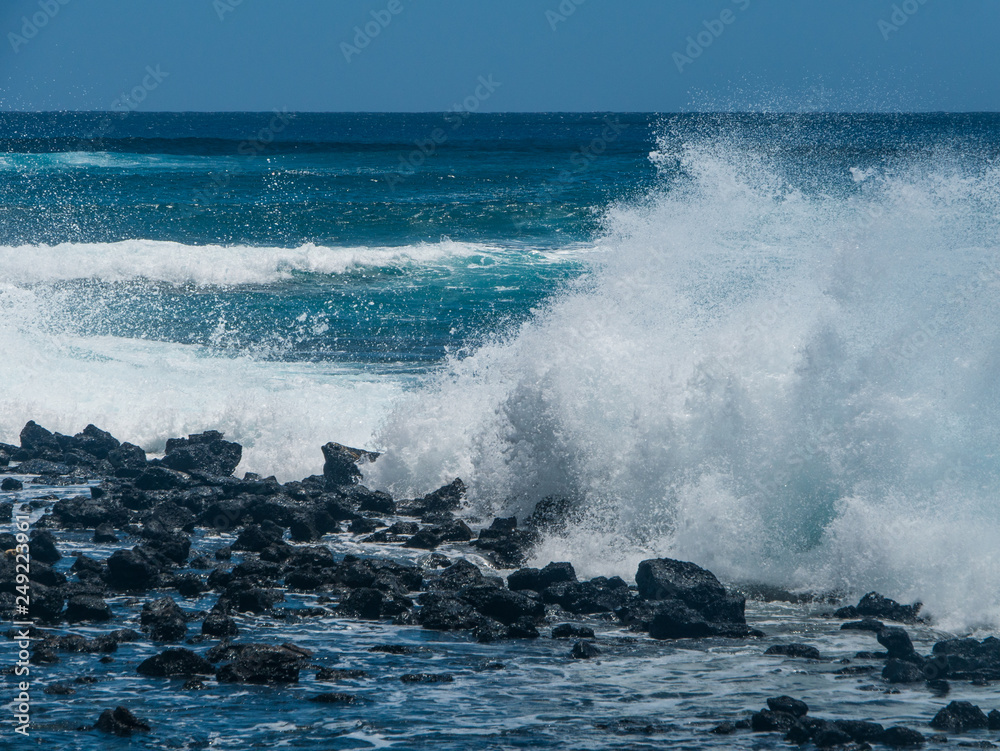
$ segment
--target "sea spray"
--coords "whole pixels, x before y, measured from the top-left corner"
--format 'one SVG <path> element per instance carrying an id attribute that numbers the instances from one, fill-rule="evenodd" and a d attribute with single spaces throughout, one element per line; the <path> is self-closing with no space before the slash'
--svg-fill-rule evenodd
<path id="1" fill-rule="evenodd" d="M 951 150 L 890 160 L 868 178 L 804 191 L 812 175 L 797 175 L 773 155 L 729 137 L 678 142 L 665 137 L 653 157 L 664 169 L 663 185 L 640 199 L 607 210 L 601 255 L 587 275 L 526 323 L 463 359 L 455 358 L 433 385 L 403 401 L 378 434 L 385 455 L 369 471 L 369 480 L 402 495 L 423 492 L 459 474 L 470 484 L 472 514 L 526 514 L 543 496 L 567 496 L 579 505 L 581 521 L 541 545 L 538 560 L 570 560 L 585 574 L 633 574 L 636 560 L 657 553 L 693 560 L 732 580 L 763 580 L 792 587 L 860 592 L 876 587 L 901 599 L 922 599 L 932 615 L 950 626 L 1000 622 L 1000 564 L 994 548 L 1000 529 L 997 519 L 1000 337 L 998 170 L 955 158 Z"/>

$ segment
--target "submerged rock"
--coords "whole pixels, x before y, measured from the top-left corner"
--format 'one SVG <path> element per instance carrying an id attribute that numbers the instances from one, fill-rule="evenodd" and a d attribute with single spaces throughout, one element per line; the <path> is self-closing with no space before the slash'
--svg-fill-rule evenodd
<path id="1" fill-rule="evenodd" d="M 171 677 L 180 676 L 189 677 L 195 675 L 212 675 L 215 671 L 214 666 L 207 660 L 187 648 L 171 648 L 144 661 L 137 668 L 138 673 L 152 677 Z"/>
<path id="2" fill-rule="evenodd" d="M 124 737 L 131 736 L 133 732 L 142 731 L 147 732 L 151 730 L 150 724 L 138 718 L 125 707 L 119 706 L 112 710 L 104 710 L 95 724 L 94 728 L 102 731 Z"/>
<path id="3" fill-rule="evenodd" d="M 794 644 L 774 645 L 768 648 L 764 654 L 768 656 L 784 656 L 796 658 L 819 660 L 821 657 L 819 650 L 815 647 L 803 644 L 793 643 Z"/>
<path id="4" fill-rule="evenodd" d="M 300 668 L 304 658 L 303 654 L 287 648 L 256 644 L 240 645 L 237 655 L 232 662 L 219 668 L 216 675 L 219 682 L 229 682 L 258 684 L 279 683 L 293 683 L 298 682 Z"/>

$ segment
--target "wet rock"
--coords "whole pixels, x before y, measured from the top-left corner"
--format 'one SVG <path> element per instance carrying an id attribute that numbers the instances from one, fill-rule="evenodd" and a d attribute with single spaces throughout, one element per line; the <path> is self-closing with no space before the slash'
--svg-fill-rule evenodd
<path id="1" fill-rule="evenodd" d="M 940 710 L 931 721 L 931 726 L 936 729 L 960 733 L 970 730 L 988 728 L 990 723 L 986 714 L 977 706 L 967 701 L 953 701 Z"/>
<path id="2" fill-rule="evenodd" d="M 767 703 L 769 709 L 775 712 L 780 712 L 792 715 L 797 718 L 805 716 L 808 712 L 808 706 L 806 703 L 788 696 L 783 696 L 768 698 Z"/>
<path id="3" fill-rule="evenodd" d="M 601 650 L 590 641 L 584 640 L 580 640 L 573 645 L 570 656 L 574 659 L 591 659 L 601 654 Z"/>
<path id="4" fill-rule="evenodd" d="M 907 660 L 913 658 L 916 654 L 910 638 L 905 629 L 898 627 L 886 627 L 877 633 L 877 639 L 887 650 L 890 658 Z"/>
<path id="5" fill-rule="evenodd" d="M 303 661 L 303 655 L 287 648 L 256 644 L 242 645 L 232 662 L 221 667 L 217 673 L 217 681 L 224 682 L 261 684 L 276 683 L 294 683 L 298 681 L 300 667 Z"/>
<path id="6" fill-rule="evenodd" d="M 594 630 L 589 627 L 566 623 L 554 627 L 551 633 L 551 638 L 556 639 L 566 639 L 570 638 L 585 639 L 590 639 L 594 638 L 595 634 Z"/>
<path id="7" fill-rule="evenodd" d="M 912 729 L 900 726 L 894 726 L 887 729 L 880 740 L 885 745 L 896 748 L 903 748 L 923 745 L 926 741 L 925 737 L 920 733 Z"/>
<path id="8" fill-rule="evenodd" d="M 371 588 L 360 588 L 353 591 L 339 606 L 338 612 L 350 616 L 368 620 L 379 620 L 391 618 L 405 612 L 413 607 L 413 601 L 406 597 L 394 595 Z"/>
<path id="9" fill-rule="evenodd" d="M 14 478 L 4 478 L 0 484 L 0 491 L 9 492 L 19 491 L 23 489 L 23 484 L 21 481 Z"/>
<path id="10" fill-rule="evenodd" d="M 454 481 L 421 498 L 400 502 L 398 506 L 399 513 L 406 515 L 424 517 L 429 514 L 440 513 L 448 513 L 459 509 L 466 492 L 466 487 L 461 479 L 456 478 Z"/>
<path id="11" fill-rule="evenodd" d="M 151 640 L 161 642 L 173 642 L 182 640 L 186 635 L 187 629 L 186 620 L 183 612 L 174 600 L 168 597 L 164 597 L 157 600 L 144 604 L 140 616 L 140 622 L 145 629 L 149 631 Z"/>
<path id="12" fill-rule="evenodd" d="M 204 690 L 208 687 L 206 685 L 201 679 L 193 678 L 186 681 L 182 686 L 182 690 L 189 691 Z"/>
<path id="13" fill-rule="evenodd" d="M 30 554 L 32 560 L 39 561 L 49 564 L 55 563 L 62 558 L 56 546 L 56 541 L 54 536 L 49 531 L 35 531 L 30 537 Z"/>
<path id="14" fill-rule="evenodd" d="M 870 592 L 863 597 L 856 606 L 851 606 L 839 609 L 833 614 L 838 618 L 875 618 L 907 623 L 914 623 L 919 621 L 918 614 L 923 604 L 902 605 L 891 599 L 884 597 L 876 592 Z"/>
<path id="15" fill-rule="evenodd" d="M 465 601 L 453 596 L 429 591 L 418 599 L 421 606 L 416 615 L 417 621 L 423 628 L 434 630 L 463 630 L 476 628 L 484 617 Z"/>
<path id="16" fill-rule="evenodd" d="M 147 491 L 169 490 L 186 487 L 190 482 L 188 476 L 180 472 L 161 466 L 153 466 L 142 470 L 134 480 L 135 487 L 140 490 Z"/>
<path id="17" fill-rule="evenodd" d="M 429 580 L 426 587 L 432 591 L 456 591 L 471 586 L 475 586 L 495 582 L 497 586 L 502 586 L 502 581 L 485 577 L 476 565 L 465 559 L 460 559 L 443 569 L 437 577 Z"/>
<path id="18" fill-rule="evenodd" d="M 777 712 L 768 709 L 754 713 L 751 718 L 751 729 L 755 732 L 788 732 L 797 722 L 797 716 L 783 712 Z"/>
<path id="19" fill-rule="evenodd" d="M 891 683 L 911 683 L 925 680 L 925 675 L 923 670 L 917 665 L 909 661 L 897 659 L 890 659 L 883 670 L 882 677 L 887 681 Z"/>
<path id="20" fill-rule="evenodd" d="M 124 707 L 120 706 L 112 710 L 104 710 L 93 727 L 106 733 L 113 734 L 124 737 L 130 736 L 135 732 L 147 732 L 151 730 L 150 724 L 137 718 L 133 713 Z"/>
<path id="21" fill-rule="evenodd" d="M 363 534 L 369 534 L 374 532 L 381 527 L 386 525 L 379 520 L 363 518 L 353 520 L 349 526 L 349 532 L 356 535 Z"/>
<path id="22" fill-rule="evenodd" d="M 542 569 L 532 568 L 521 569 L 508 576 L 508 585 L 511 590 L 532 590 L 540 593 L 550 585 L 566 582 L 576 582 L 577 578 L 573 566 L 569 563 L 550 563 Z"/>
<path id="23" fill-rule="evenodd" d="M 734 724 L 729 722 L 725 722 L 713 728 L 710 732 L 717 735 L 731 735 L 736 732 L 736 728 Z"/>
<path id="24" fill-rule="evenodd" d="M 190 435 L 186 438 L 169 439 L 166 444 L 166 453 L 160 463 L 171 469 L 186 472 L 197 471 L 211 476 L 228 477 L 233 474 L 242 457 L 242 448 L 239 444 L 224 440 L 224 434 L 217 431 L 208 431 Z"/>
<path id="25" fill-rule="evenodd" d="M 172 648 L 143 661 L 137 668 L 137 672 L 142 675 L 159 678 L 180 676 L 189 677 L 195 675 L 212 675 L 215 671 L 214 666 L 207 660 L 187 648 Z"/>
<path id="26" fill-rule="evenodd" d="M 883 736 L 885 731 L 882 725 L 874 722 L 851 720 L 836 720 L 832 724 L 845 733 L 854 741 L 858 743 L 870 743 L 879 742 Z"/>
<path id="27" fill-rule="evenodd" d="M 69 598 L 64 616 L 68 622 L 103 622 L 112 620 L 112 612 L 110 607 L 102 598 L 92 595 L 74 595 Z"/>
<path id="28" fill-rule="evenodd" d="M 53 683 L 43 688 L 43 693 L 48 695 L 63 696 L 68 696 L 76 693 L 76 689 L 65 683 Z"/>
<path id="29" fill-rule="evenodd" d="M 61 588 L 55 587 L 47 587 L 36 582 L 31 588 L 29 604 L 29 616 L 44 622 L 55 622 L 60 616 L 65 600 L 65 594 Z"/>
<path id="30" fill-rule="evenodd" d="M 544 616 L 545 612 L 544 605 L 539 601 L 521 593 L 486 585 L 465 588 L 459 592 L 459 597 L 470 605 L 481 614 L 507 625 L 511 624 L 523 618 L 538 619 Z"/>
<path id="31" fill-rule="evenodd" d="M 308 700 L 313 703 L 332 704 L 353 704 L 357 702 L 357 698 L 352 695 L 344 693 L 337 693 L 332 692 L 328 693 L 323 693 L 312 697 Z"/>
<path id="32" fill-rule="evenodd" d="M 272 523 L 266 522 L 262 525 L 252 524 L 243 529 L 232 546 L 232 550 L 238 551 L 259 552 L 272 545 L 281 541 L 283 533 L 283 529 Z"/>
<path id="33" fill-rule="evenodd" d="M 981 642 L 971 639 L 951 639 L 939 642 L 933 648 L 933 657 L 931 664 L 938 674 L 933 677 L 949 677 L 959 680 L 982 681 L 1000 680 L 1000 639 L 989 637 Z"/>
<path id="34" fill-rule="evenodd" d="M 323 475 L 325 479 L 327 488 L 332 490 L 356 484 L 360 479 L 362 474 L 357 465 L 361 462 L 371 462 L 376 460 L 380 454 L 359 449 L 348 447 L 335 442 L 331 442 L 322 446 L 324 461 Z"/>
<path id="35" fill-rule="evenodd" d="M 447 523 L 423 528 L 411 538 L 404 543 L 404 547 L 430 550 L 445 542 L 462 542 L 471 540 L 473 536 L 471 529 L 461 520 L 456 519 Z"/>
<path id="36" fill-rule="evenodd" d="M 237 625 L 234 619 L 225 613 L 219 612 L 211 612 L 204 620 L 202 626 L 202 635 L 211 636 L 221 638 L 229 638 L 237 636 L 239 632 Z"/>
<path id="37" fill-rule="evenodd" d="M 1000 710 L 994 709 L 989 712 L 988 717 L 988 728 L 991 730 L 1000 730 Z"/>
<path id="38" fill-rule="evenodd" d="M 147 459 L 144 450 L 138 446 L 124 441 L 120 447 L 109 452 L 106 458 L 115 469 L 117 477 L 135 477 L 147 466 Z"/>
<path id="39" fill-rule="evenodd" d="M 174 588 L 185 598 L 193 598 L 205 592 L 209 589 L 203 578 L 196 574 L 190 573 L 176 577 L 173 584 Z"/>
<path id="40" fill-rule="evenodd" d="M 118 542 L 118 538 L 115 536 L 113 527 L 108 523 L 103 523 L 96 526 L 93 541 L 100 544 Z"/>
<path id="41" fill-rule="evenodd" d="M 454 681 L 453 676 L 448 674 L 420 673 L 415 673 L 411 674 L 405 674 L 400 677 L 400 680 L 405 683 L 450 683 Z"/>
<path id="42" fill-rule="evenodd" d="M 662 640 L 688 638 L 700 638 L 709 636 L 715 633 L 712 627 L 699 612 L 687 606 L 683 601 L 675 600 L 663 600 L 658 606 L 656 613 L 650 625 L 649 633 L 651 638 Z"/>
<path id="43" fill-rule="evenodd" d="M 819 650 L 813 646 L 796 643 L 791 644 L 775 645 L 768 648 L 764 654 L 770 656 L 782 656 L 807 659 L 819 660 L 821 657 Z"/>
<path id="44" fill-rule="evenodd" d="M 871 631 L 876 633 L 880 632 L 886 628 L 885 624 L 878 620 L 866 618 L 859 621 L 845 623 L 841 625 L 841 630 L 852 630 Z"/>
<path id="45" fill-rule="evenodd" d="M 620 577 L 597 577 L 585 582 L 565 582 L 549 586 L 542 593 L 543 602 L 559 604 L 565 611 L 576 614 L 589 614 L 603 612 L 613 612 L 627 603 L 630 597 L 628 586 Z"/>

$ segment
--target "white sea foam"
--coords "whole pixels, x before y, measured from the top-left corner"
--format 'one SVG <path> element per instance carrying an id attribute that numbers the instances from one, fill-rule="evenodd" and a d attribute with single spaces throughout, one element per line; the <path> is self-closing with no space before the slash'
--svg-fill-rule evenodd
<path id="1" fill-rule="evenodd" d="M 85 279 L 115 282 L 142 279 L 172 284 L 190 284 L 200 286 L 228 286 L 275 283 L 291 278 L 295 272 L 331 275 L 367 268 L 433 264 L 499 253 L 500 249 L 494 246 L 447 241 L 396 247 L 328 247 L 309 244 L 296 248 L 206 245 L 197 246 L 165 241 L 128 240 L 112 243 L 68 243 L 53 245 L 0 246 L 0 266 L 3 280 L 12 284 L 23 285 Z"/>
<path id="2" fill-rule="evenodd" d="M 526 514 L 537 500 L 549 494 L 573 497 L 585 519 L 542 545 L 538 560 L 572 560 L 584 574 L 634 574 L 636 561 L 656 553 L 695 560 L 730 580 L 761 579 L 792 587 L 831 588 L 860 593 L 874 588 L 902 599 L 920 598 L 943 625 L 1000 624 L 1000 465 L 996 462 L 1000 435 L 1000 259 L 1000 172 L 988 166 L 970 172 L 942 160 L 870 174 L 848 195 L 815 197 L 798 193 L 761 158 L 730 143 L 677 148 L 664 142 L 656 158 L 664 165 L 678 161 L 689 180 L 608 211 L 604 253 L 586 278 L 510 335 L 450 364 L 433 385 L 400 401 L 377 438 L 386 453 L 369 471 L 368 481 L 403 495 L 425 492 L 459 474 L 470 486 L 473 512 Z"/>

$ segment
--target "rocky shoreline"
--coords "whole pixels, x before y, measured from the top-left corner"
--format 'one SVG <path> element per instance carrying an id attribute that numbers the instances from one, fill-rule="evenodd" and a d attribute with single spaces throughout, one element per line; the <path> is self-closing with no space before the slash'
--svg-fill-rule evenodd
<path id="1" fill-rule="evenodd" d="M 565 659 L 598 659 L 605 648 L 594 630 L 613 625 L 657 641 L 746 640 L 766 655 L 805 661 L 822 660 L 821 652 L 807 643 L 771 643 L 766 633 L 747 624 L 745 595 L 693 563 L 664 558 L 640 562 L 633 583 L 617 577 L 580 580 L 570 562 L 552 562 L 540 568 L 523 567 L 536 543 L 565 515 L 567 503 L 555 498 L 541 501 L 528 519 L 496 518 L 476 532 L 460 517 L 466 488 L 460 479 L 420 498 L 398 499 L 362 486 L 362 466 L 379 455 L 331 442 L 322 447 L 323 474 L 288 483 L 252 475 L 233 477 L 243 449 L 214 430 L 168 441 L 163 458 L 149 460 L 143 450 L 91 425 L 75 436 L 58 435 L 30 421 L 21 432 L 19 447 L 0 443 L 0 474 L 35 477 L 38 484 L 52 486 L 90 485 L 89 494 L 47 501 L 30 532 L 29 610 L 32 665 L 55 665 L 63 653 L 85 653 L 107 662 L 123 643 L 148 641 L 158 652 L 134 667 L 139 676 L 183 682 L 183 691 L 203 688 L 206 681 L 279 687 L 298 682 L 302 671 L 315 671 L 317 680 L 337 682 L 362 671 L 317 667 L 311 651 L 291 643 L 273 644 L 240 641 L 238 618 L 281 620 L 290 616 L 281 604 L 290 593 L 314 593 L 318 606 L 294 611 L 297 618 L 329 616 L 466 634 L 480 644 L 548 638 L 566 641 Z M 920 683 L 941 696 L 956 681 L 984 685 L 1000 679 L 1000 639 L 944 639 L 928 655 L 918 654 L 904 625 L 920 622 L 920 608 L 870 593 L 857 603 L 826 614 L 845 630 L 868 631 L 883 650 L 862 653 L 842 671 L 877 672 L 886 686 Z M 846 748 L 918 746 L 941 735 L 1000 729 L 1000 711 L 955 701 L 929 718 L 929 728 L 885 727 L 867 718 L 819 720 L 798 697 L 766 697 L 767 707 L 747 717 L 720 718 L 713 735 L 774 733 L 791 744 Z M 5 554 L 0 569 L 0 615 L 13 622 L 19 585 L 16 555 L 24 541 L 13 531 L 0 535 Z M 156 732 L 155 726 L 119 705 L 103 709 L 87 728 L 119 735 Z M 78 555 L 68 569 L 60 551 L 62 533 L 87 531 L 107 556 Z M 11 523 L 24 482 L 8 475 L 1 481 L 0 521 Z M 345 530 L 366 546 L 366 555 L 334 555 L 322 538 Z M 510 572 L 506 579 L 464 557 L 434 552 L 445 544 L 465 546 L 469 554 Z M 320 704 L 352 704 L 357 698 L 346 692 L 321 692 L 309 699 Z M 403 683 L 448 683 L 448 673 L 404 673 Z M 200 551 L 192 540 L 222 534 L 234 536 L 231 544 Z M 184 601 L 211 595 L 215 602 L 208 611 L 185 609 Z M 425 552 L 418 564 L 395 561 L 400 548 Z M 79 625 L 104 627 L 100 635 L 89 639 L 71 632 Z M 129 595 L 132 608 L 111 607 L 107 599 Z M 379 645 L 388 653 L 405 645 Z"/>

